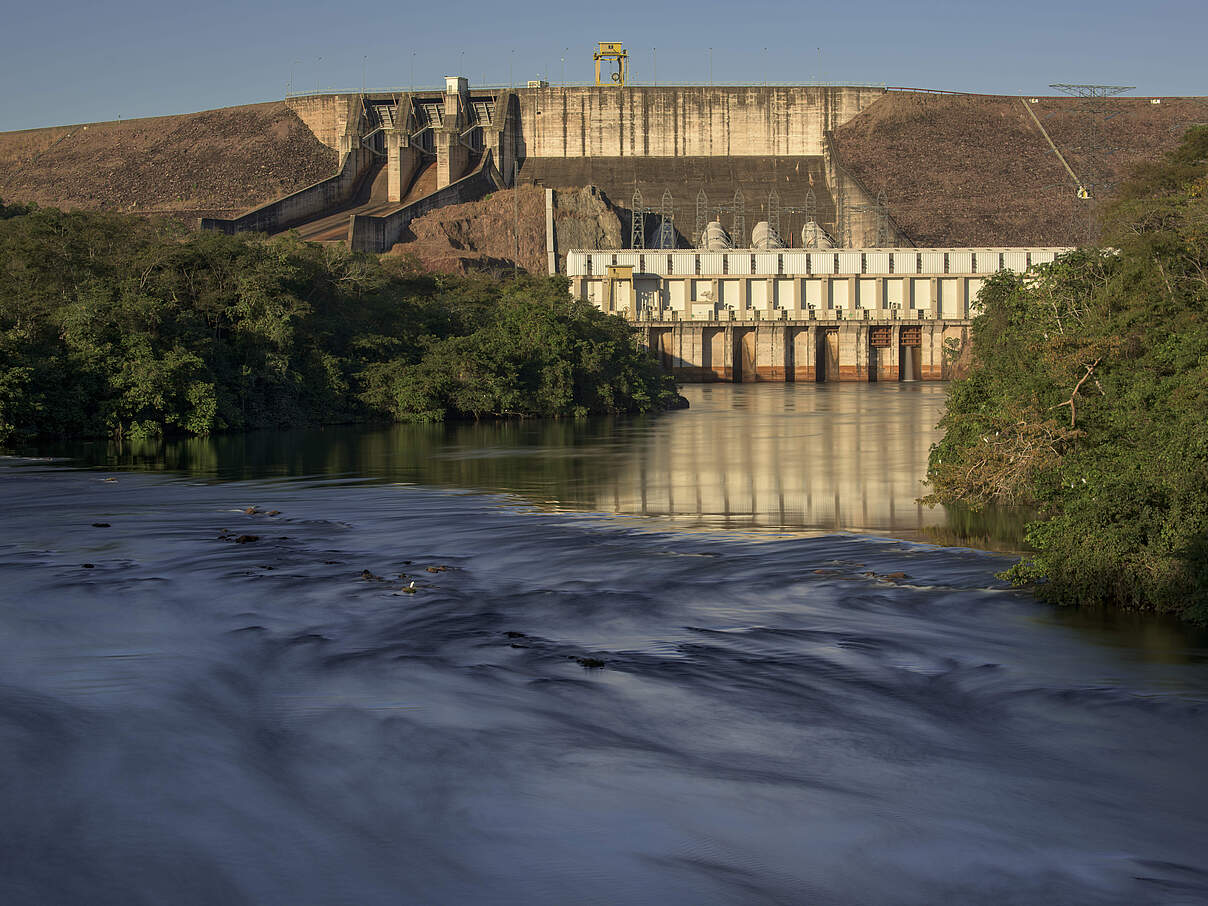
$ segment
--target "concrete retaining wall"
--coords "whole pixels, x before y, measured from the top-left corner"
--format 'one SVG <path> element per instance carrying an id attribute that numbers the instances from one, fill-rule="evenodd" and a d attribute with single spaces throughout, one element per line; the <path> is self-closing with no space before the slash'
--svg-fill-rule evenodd
<path id="1" fill-rule="evenodd" d="M 322 95 L 287 98 L 286 103 L 311 130 L 322 143 L 338 151 L 348 150 L 341 145 L 348 133 L 359 134 L 363 106 L 361 94 L 344 95 Z"/>
<path id="2" fill-rule="evenodd" d="M 487 194 L 503 187 L 504 181 L 493 163 L 492 154 L 488 149 L 473 172 L 441 189 L 386 215 L 351 215 L 350 244 L 353 250 L 381 253 L 387 251 L 400 240 L 404 231 L 412 220 L 440 207 L 478 200 Z"/>
<path id="3" fill-rule="evenodd" d="M 804 86 L 776 87 L 591 87 L 519 88 L 523 151 L 525 157 L 716 156 L 755 156 L 823 154 L 825 133 L 847 122 L 885 93 L 883 88 Z"/>
<path id="4" fill-rule="evenodd" d="M 269 203 L 233 219 L 202 218 L 201 228 L 221 231 L 230 234 L 247 231 L 275 233 L 315 218 L 348 201 L 354 196 L 374 161 L 374 154 L 366 148 L 358 147 L 346 153 L 338 174 L 276 201 Z"/>
<path id="5" fill-rule="evenodd" d="M 523 155 L 523 140 L 521 135 L 520 106 L 516 93 L 511 91 L 499 93 L 496 102 L 498 124 L 491 137 L 486 137 L 486 147 L 493 151 L 496 166 L 503 179 L 505 185 L 512 186 L 514 166 L 521 162 Z"/>

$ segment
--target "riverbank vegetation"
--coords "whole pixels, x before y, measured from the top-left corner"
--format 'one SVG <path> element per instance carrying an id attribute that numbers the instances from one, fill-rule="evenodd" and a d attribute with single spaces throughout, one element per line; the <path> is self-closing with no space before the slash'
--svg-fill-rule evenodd
<path id="1" fill-rule="evenodd" d="M 296 241 L 204 232 L 189 234 L 170 224 L 111 214 L 0 206 L 0 442 L 68 436 L 147 436 L 366 421 L 525 416 L 548 417 L 659 410 L 679 403 L 674 383 L 638 345 L 625 322 L 570 299 L 564 279 L 526 277 L 453 277 L 422 274 L 406 263 Z"/>
<path id="2" fill-rule="evenodd" d="M 1007 574 L 1017 583 L 1033 585 L 1039 595 L 1056 603 L 1172 612 L 1196 622 L 1208 622 L 1208 127 L 1196 127 L 1167 159 L 1140 169 L 1105 210 L 1102 249 L 1082 249 L 1022 276 L 1004 273 L 988 281 L 982 293 L 983 313 L 973 322 L 973 371 L 950 388 L 943 438 L 932 451 L 929 469 L 932 502 L 1023 503 L 1039 509 L 1026 537 L 1034 552 Z"/>

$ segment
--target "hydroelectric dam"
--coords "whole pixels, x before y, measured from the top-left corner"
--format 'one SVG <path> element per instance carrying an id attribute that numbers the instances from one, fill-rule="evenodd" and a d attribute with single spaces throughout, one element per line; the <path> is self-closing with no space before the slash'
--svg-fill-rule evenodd
<path id="1" fill-rule="evenodd" d="M 1087 166 L 1068 130 L 1079 114 L 1054 99 L 935 97 L 866 85 L 630 85 L 553 85 L 537 79 L 524 87 L 475 87 L 464 76 L 449 76 L 442 88 L 291 96 L 286 102 L 320 141 L 340 154 L 334 176 L 233 218 L 206 218 L 202 227 L 227 231 L 298 232 L 303 239 L 340 242 L 366 252 L 406 251 L 413 222 L 442 208 L 489 198 L 502 189 L 544 189 L 544 224 L 499 217 L 492 228 L 504 242 L 513 234 L 519 259 L 522 233 L 544 234 L 544 271 L 568 277 L 572 296 L 634 321 L 642 339 L 682 381 L 946 381 L 968 363 L 970 325 L 984 280 L 1003 270 L 1022 272 L 1075 246 L 1069 223 L 1088 221 Z M 925 150 L 955 130 L 986 134 L 999 146 L 981 153 L 965 173 L 935 170 L 931 209 L 916 187 L 900 199 L 866 182 L 892 143 L 876 137 L 888 132 Z M 1165 120 L 1200 115 L 1204 99 L 1128 99 L 1127 114 L 1138 124 L 1135 157 L 1147 153 L 1154 135 L 1174 134 Z M 965 211 L 966 201 L 1004 194 L 1003 167 L 1053 180 L 1044 199 L 1029 198 L 1001 217 Z M 918 240 L 945 231 L 928 219 L 932 207 L 951 223 L 954 237 L 999 240 L 946 245 Z M 600 209 L 580 217 L 572 208 L 587 187 Z M 844 148 L 864 157 L 853 168 Z M 920 154 L 916 168 L 926 172 L 930 159 Z M 452 246 L 461 234 L 445 225 Z"/>
<path id="2" fill-rule="evenodd" d="M 654 226 L 643 197 L 658 208 L 673 232 L 659 243 L 692 248 L 701 239 L 698 213 L 712 218 L 722 211 L 744 224 L 777 195 L 785 223 L 810 217 L 839 238 L 880 231 L 888 244 L 899 235 L 884 207 L 840 166 L 831 133 L 885 94 L 885 88 L 854 86 L 620 86 L 551 86 L 541 81 L 524 88 L 473 88 L 465 77 L 450 76 L 443 89 L 293 96 L 286 102 L 319 140 L 339 153 L 338 171 L 330 178 L 232 218 L 205 218 L 202 227 L 232 232 L 251 230 L 273 233 L 295 228 L 306 238 L 345 239 L 353 249 L 384 253 L 402 239 L 411 220 L 437 207 L 478 199 L 499 189 L 523 184 L 559 188 L 595 186 L 604 192 L 623 222 L 623 244 L 641 247 L 655 240 L 634 230 Z M 307 228 L 318 221 L 330 228 L 317 235 Z"/>

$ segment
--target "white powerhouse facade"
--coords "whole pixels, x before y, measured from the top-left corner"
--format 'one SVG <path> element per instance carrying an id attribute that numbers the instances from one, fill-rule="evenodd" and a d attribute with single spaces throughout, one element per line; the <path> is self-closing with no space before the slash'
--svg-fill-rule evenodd
<path id="1" fill-rule="evenodd" d="M 574 297 L 634 320 L 675 321 L 811 320 L 962 320 L 975 313 L 978 294 L 986 277 L 1002 270 L 1025 271 L 1031 265 L 1049 263 L 1069 248 L 850 249 L 806 250 L 655 250 L 569 251 L 566 270 Z"/>

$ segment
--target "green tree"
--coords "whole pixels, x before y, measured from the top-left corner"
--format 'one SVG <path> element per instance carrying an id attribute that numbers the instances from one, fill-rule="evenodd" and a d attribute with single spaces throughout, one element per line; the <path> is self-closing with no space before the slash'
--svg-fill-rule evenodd
<path id="1" fill-rule="evenodd" d="M 1026 536 L 1035 552 L 1008 573 L 1014 581 L 1033 584 L 1040 596 L 1062 604 L 1152 609 L 1208 622 L 1208 301 L 1208 128 L 1198 127 L 1165 161 L 1145 167 L 1121 191 L 1104 217 L 1105 250 L 1083 249 L 1021 277 L 1007 274 L 989 281 L 983 293 L 984 312 L 973 322 L 974 364 L 969 378 L 952 384 L 942 439 L 932 450 L 929 471 L 933 502 L 965 501 L 975 506 L 994 501 L 1034 505 L 1039 515 Z"/>
<path id="2" fill-rule="evenodd" d="M 637 345 L 626 323 L 569 299 L 565 280 L 525 277 L 504 280 L 427 275 L 392 260 L 285 239 L 184 232 L 178 227 L 129 216 L 0 206 L 0 442 L 37 437 L 99 435 L 134 437 L 385 419 L 428 420 L 506 416 L 557 416 L 655 410 L 677 401 L 674 384 Z"/>

